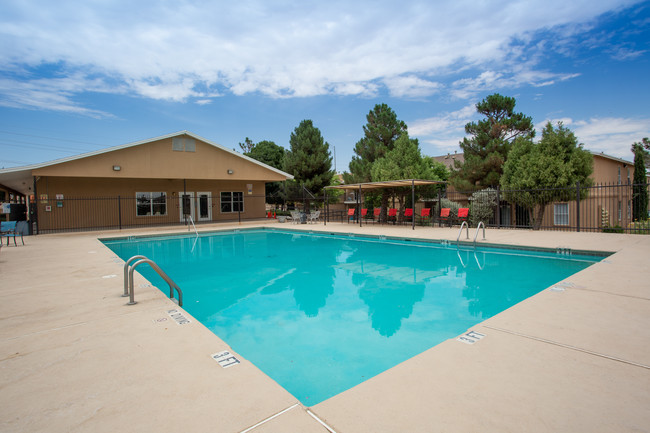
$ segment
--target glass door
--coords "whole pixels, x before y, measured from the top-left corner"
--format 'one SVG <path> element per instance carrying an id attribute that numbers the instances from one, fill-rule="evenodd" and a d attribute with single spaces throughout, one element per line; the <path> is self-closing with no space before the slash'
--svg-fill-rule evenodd
<path id="1" fill-rule="evenodd" d="M 196 220 L 195 211 L 194 192 L 187 192 L 183 193 L 182 191 L 178 194 L 180 198 L 179 203 L 180 221 L 184 221 L 184 214 L 191 215 L 193 220 Z"/>
<path id="2" fill-rule="evenodd" d="M 198 220 L 201 221 L 212 221 L 212 198 L 210 192 L 198 192 L 197 195 Z"/>

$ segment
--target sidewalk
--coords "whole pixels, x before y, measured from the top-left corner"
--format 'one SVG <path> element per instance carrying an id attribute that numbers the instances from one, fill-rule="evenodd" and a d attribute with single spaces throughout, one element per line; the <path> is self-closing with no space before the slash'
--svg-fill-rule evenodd
<path id="1" fill-rule="evenodd" d="M 129 307 L 121 296 L 123 263 L 96 238 L 183 230 L 157 229 L 32 236 L 25 238 L 26 246 L 3 247 L 0 256 L 0 299 L 3 305 L 0 324 L 0 432 L 94 432 L 174 430 L 192 432 L 242 432 L 275 415 L 271 420 L 253 428 L 250 432 L 327 432 L 292 395 L 235 352 L 242 364 L 224 370 L 209 355 L 231 348 L 181 309 L 191 323 L 179 326 L 167 312 L 178 307 L 136 273 L 135 285 L 138 304 Z M 487 230 L 487 243 L 610 251 L 617 253 L 566 280 L 563 291 L 547 290 L 472 328 L 486 336 L 472 346 L 451 339 L 359 385 L 310 409 L 336 432 L 424 432 L 447 431 L 517 432 L 526 431 L 607 432 L 648 431 L 650 424 L 650 236 L 499 230 Z M 350 224 L 291 225 L 272 223 L 272 227 L 456 240 L 457 228 L 358 226 Z M 227 229 L 238 225 L 201 226 L 201 230 Z"/>

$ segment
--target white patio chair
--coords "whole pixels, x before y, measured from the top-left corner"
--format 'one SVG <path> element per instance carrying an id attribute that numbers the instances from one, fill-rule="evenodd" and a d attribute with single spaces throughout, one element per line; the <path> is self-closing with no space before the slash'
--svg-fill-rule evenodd
<path id="1" fill-rule="evenodd" d="M 299 224 L 301 221 L 301 212 L 296 210 L 294 211 L 290 211 L 291 215 L 291 219 L 293 224 Z"/>
<path id="2" fill-rule="evenodd" d="M 317 211 L 311 211 L 309 216 L 308 217 L 308 222 L 311 222 L 316 223 L 318 220 L 319 222 L 320 213 L 321 211 L 319 210 Z"/>

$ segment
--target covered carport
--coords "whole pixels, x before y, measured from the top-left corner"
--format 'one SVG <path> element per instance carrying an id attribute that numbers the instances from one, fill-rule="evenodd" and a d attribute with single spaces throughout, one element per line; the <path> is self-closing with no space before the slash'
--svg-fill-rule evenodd
<path id="1" fill-rule="evenodd" d="M 359 225 L 362 226 L 363 222 L 361 216 L 361 208 L 363 191 L 372 190 L 393 188 L 402 187 L 410 187 L 413 206 L 415 207 L 415 187 L 417 186 L 443 184 L 447 182 L 441 181 L 414 179 L 406 179 L 404 180 L 398 180 L 360 183 L 331 186 L 325 187 L 326 190 L 329 189 L 352 190 L 357 191 L 357 203 L 356 203 Z M 412 229 L 415 230 L 415 213 L 412 218 Z M 326 224 L 328 218 L 324 218 L 325 224 Z M 326 199 L 324 203 L 328 203 Z"/>

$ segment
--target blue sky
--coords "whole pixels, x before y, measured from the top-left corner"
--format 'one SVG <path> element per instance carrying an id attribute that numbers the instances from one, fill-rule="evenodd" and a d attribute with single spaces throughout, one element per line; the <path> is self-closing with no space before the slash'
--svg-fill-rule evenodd
<path id="1" fill-rule="evenodd" d="M 410 135 L 419 139 L 424 154 L 435 156 L 459 150 L 458 143 L 465 135 L 464 124 L 477 119 L 474 104 L 493 92 L 517 98 L 517 109 L 532 117 L 539 130 L 545 122 L 562 120 L 588 149 L 631 160 L 630 144 L 650 135 L 650 1 L 578 0 L 477 1 L 473 0 L 407 1 L 240 1 L 236 2 L 182 1 L 137 2 L 116 0 L 56 1 L 6 0 L 0 3 L 0 169 L 36 163 L 186 130 L 236 150 L 246 136 L 255 141 L 269 140 L 288 148 L 291 131 L 304 119 L 311 119 L 335 151 L 337 171 L 346 171 L 356 142 L 362 137 L 367 114 L 377 103 L 387 103 L 408 126 Z"/>

